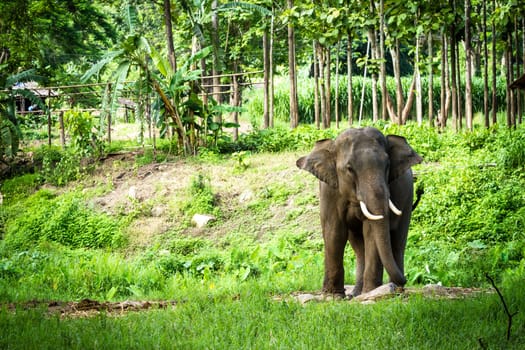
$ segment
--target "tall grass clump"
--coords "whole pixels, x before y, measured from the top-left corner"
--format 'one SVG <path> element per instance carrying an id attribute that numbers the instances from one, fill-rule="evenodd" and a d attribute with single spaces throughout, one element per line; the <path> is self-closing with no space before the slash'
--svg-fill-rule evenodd
<path id="1" fill-rule="evenodd" d="M 104 213 L 99 213 L 85 203 L 82 193 L 72 192 L 59 195 L 49 190 L 39 190 L 25 200 L 19 202 L 10 208 L 6 216 L 4 237 L 7 244 L 18 249 L 26 249 L 40 243 L 47 242 L 54 242 L 72 248 L 114 248 L 122 246 L 125 241 L 124 236 L 121 231 L 119 222 Z"/>
<path id="2" fill-rule="evenodd" d="M 202 173 L 199 173 L 192 177 L 189 185 L 187 189 L 187 198 L 181 201 L 180 208 L 182 213 L 186 219 L 186 222 L 189 223 L 194 214 L 208 214 L 213 215 L 216 217 L 220 216 L 220 208 L 218 205 L 216 196 L 212 189 L 210 177 Z"/>

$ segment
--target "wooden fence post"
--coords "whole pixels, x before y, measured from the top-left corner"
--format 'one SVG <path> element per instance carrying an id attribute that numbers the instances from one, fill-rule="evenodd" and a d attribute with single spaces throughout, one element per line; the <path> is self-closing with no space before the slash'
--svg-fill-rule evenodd
<path id="1" fill-rule="evenodd" d="M 51 134 L 52 130 L 51 129 L 52 125 L 51 114 L 51 89 L 48 89 L 48 111 L 47 115 L 48 127 L 48 145 L 51 146 L 51 139 L 52 135 Z"/>
<path id="2" fill-rule="evenodd" d="M 59 116 L 60 135 L 60 139 L 62 147 L 63 148 L 65 148 L 65 134 L 64 121 L 63 116 L 64 118 L 64 111 L 60 111 Z"/>

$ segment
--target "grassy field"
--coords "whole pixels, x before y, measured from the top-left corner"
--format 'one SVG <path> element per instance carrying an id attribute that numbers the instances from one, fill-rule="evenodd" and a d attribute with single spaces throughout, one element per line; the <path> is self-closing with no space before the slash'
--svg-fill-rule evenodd
<path id="1" fill-rule="evenodd" d="M 49 184 L 56 174 L 49 168 L 2 182 L 3 204 L 0 208 L 0 349 L 94 348 L 263 349 L 393 348 L 398 349 L 521 349 L 525 343 L 525 300 L 522 287 L 525 276 L 525 176 L 525 130 L 478 130 L 471 134 L 443 133 L 412 125 L 402 128 L 382 124 L 384 132 L 404 135 L 426 161 L 415 169 L 425 194 L 413 217 L 406 257 L 406 272 L 410 288 L 435 283 L 451 286 L 490 288 L 486 274 L 494 278 L 503 295 L 513 317 L 510 340 L 506 340 L 508 317 L 497 293 L 483 293 L 455 299 L 402 295 L 365 306 L 351 301 L 311 302 L 303 305 L 291 297 L 295 292 L 319 292 L 322 282 L 323 254 L 318 213 L 317 179 L 295 167 L 295 160 L 308 152 L 314 140 L 338 131 L 319 132 L 308 128 L 293 132 L 279 130 L 257 134 L 243 141 L 247 149 L 256 143 L 265 152 L 242 150 L 226 156 L 204 151 L 197 159 L 168 159 L 153 163 L 150 152 L 116 153 L 63 187 Z M 167 308 L 142 311 L 61 314 L 48 308 L 51 301 L 79 301 L 85 299 L 102 301 L 145 300 L 173 300 Z M 192 227 L 191 218 L 196 213 L 213 215 L 216 219 L 204 228 Z M 347 284 L 354 281 L 354 259 L 350 248 L 345 256 Z"/>

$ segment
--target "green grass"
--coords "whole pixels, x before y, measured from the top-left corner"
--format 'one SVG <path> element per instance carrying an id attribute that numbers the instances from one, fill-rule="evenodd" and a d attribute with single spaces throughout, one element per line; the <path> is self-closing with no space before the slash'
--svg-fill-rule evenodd
<path id="1" fill-rule="evenodd" d="M 230 155 L 210 150 L 193 159 L 175 162 L 174 183 L 157 183 L 154 191 L 169 191 L 164 198 L 153 193 L 147 200 L 128 203 L 112 213 L 93 204 L 95 198 L 132 184 L 132 180 L 144 173 L 140 169 L 154 161 L 150 152 L 140 159 L 123 160 L 111 166 L 57 188 L 41 187 L 46 179 L 41 174 L 20 176 L 3 183 L 4 204 L 0 209 L 0 348 L 16 349 L 47 348 L 140 348 L 325 349 L 332 348 L 469 349 L 481 347 L 518 349 L 525 341 L 525 322 L 522 286 L 525 275 L 525 218 L 524 171 L 525 128 L 512 131 L 501 128 L 456 134 L 410 124 L 403 127 L 378 122 L 381 131 L 405 136 L 426 162 L 416 167 L 418 185 L 426 191 L 413 217 L 406 255 L 406 272 L 410 287 L 440 282 L 448 286 L 489 287 L 485 273 L 496 279 L 512 312 L 521 311 L 514 317 L 511 342 L 505 340 L 507 319 L 497 294 L 482 295 L 460 300 L 431 300 L 416 296 L 383 301 L 371 306 L 344 302 L 328 302 L 303 305 L 287 300 L 276 301 L 274 296 L 287 296 L 296 291 L 319 291 L 322 283 L 323 251 L 318 212 L 318 184 L 314 177 L 295 168 L 295 159 L 308 153 L 316 139 L 336 135 L 338 130 L 316 130 L 306 125 L 294 131 L 278 129 L 246 135 L 237 146 L 242 153 Z M 43 309 L 23 310 L 23 303 L 30 300 L 80 300 L 86 298 L 101 300 L 177 300 L 177 305 L 172 309 L 75 319 L 49 315 Z M 130 227 L 135 223 L 140 233 L 152 217 L 151 208 L 164 204 L 168 230 L 152 235 L 140 245 L 134 243 Z M 188 225 L 192 213 L 204 211 L 217 215 L 217 221 L 200 231 Z M 346 283 L 353 283 L 355 259 L 349 248 L 345 255 Z M 140 181 L 146 181 L 157 173 L 148 167 Z M 20 305 L 16 312 L 5 310 L 8 302 Z M 46 157 L 53 160 L 56 155 L 50 148 Z M 241 202 L 243 192 L 249 195 Z"/>
<path id="2" fill-rule="evenodd" d="M 12 349 L 78 349 L 104 348 L 119 349 L 142 349 L 146 348 L 179 349 L 322 349 L 338 348 L 367 349 L 374 348 L 417 349 L 471 349 L 480 347 L 480 340 L 489 349 L 520 349 L 525 339 L 523 330 L 524 316 L 519 313 L 515 318 L 510 341 L 506 341 L 507 320 L 497 296 L 494 294 L 459 300 L 431 300 L 415 296 L 407 300 L 398 298 L 373 305 L 362 305 L 343 302 L 311 303 L 303 306 L 293 301 L 275 301 L 265 288 L 255 283 L 243 284 L 238 294 L 230 295 L 207 294 L 198 288 L 183 301 L 170 309 L 130 313 L 117 317 L 105 314 L 89 318 L 73 319 L 62 319 L 58 316 L 46 316 L 44 310 L 18 310 L 14 313 L 4 310 L 0 312 L 0 347 Z M 525 306 L 522 298 L 517 298 L 520 287 L 516 284 L 511 291 L 516 297 L 510 308 L 516 310 Z"/>

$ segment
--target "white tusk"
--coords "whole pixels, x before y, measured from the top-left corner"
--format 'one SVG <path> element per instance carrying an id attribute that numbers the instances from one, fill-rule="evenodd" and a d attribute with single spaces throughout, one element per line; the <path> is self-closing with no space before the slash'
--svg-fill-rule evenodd
<path id="1" fill-rule="evenodd" d="M 399 216 L 403 215 L 402 214 L 402 211 L 398 209 L 390 199 L 389 200 L 389 207 L 392 211 L 395 214 Z"/>
<path id="2" fill-rule="evenodd" d="M 365 203 L 362 201 L 360 201 L 360 207 L 363 213 L 368 219 L 376 221 L 384 218 L 383 215 L 375 215 L 370 213 L 367 208 Z"/>

